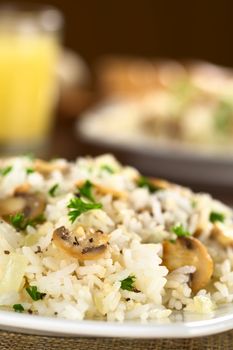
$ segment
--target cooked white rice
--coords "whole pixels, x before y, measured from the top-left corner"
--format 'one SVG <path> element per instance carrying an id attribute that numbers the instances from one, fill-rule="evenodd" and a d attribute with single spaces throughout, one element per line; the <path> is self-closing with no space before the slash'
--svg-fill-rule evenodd
<path id="1" fill-rule="evenodd" d="M 60 159 L 50 162 L 51 171 L 45 173 L 39 169 L 33 172 L 27 169 L 35 169 L 36 161 L 27 156 L 0 160 L 1 169 L 11 166 L 9 173 L 0 175 L 0 194 L 1 200 L 13 195 L 18 186 L 28 184 L 30 192 L 40 192 L 46 197 L 45 222 L 34 227 L 29 225 L 23 231 L 16 230 L 10 221 L 0 220 L 0 301 L 1 309 L 14 311 L 14 304 L 20 304 L 27 313 L 66 318 L 74 320 L 91 319 L 103 319 L 111 321 L 159 319 L 169 317 L 174 310 L 183 310 L 201 313 L 211 313 L 218 305 L 233 302 L 233 251 L 230 245 L 224 247 L 209 236 L 214 224 L 209 219 L 211 211 L 223 213 L 224 217 L 223 230 L 230 230 L 232 226 L 232 210 L 205 194 L 195 194 L 189 190 L 176 186 L 171 186 L 151 194 L 147 188 L 138 187 L 137 180 L 139 173 L 131 167 L 122 167 L 110 154 L 94 158 L 81 158 L 72 164 Z M 194 294 L 190 286 L 191 277 L 196 268 L 192 266 L 183 266 L 169 273 L 167 268 L 163 265 L 163 241 L 177 238 L 170 228 L 179 224 L 192 234 L 201 229 L 200 239 L 207 248 L 214 262 L 214 271 L 211 280 L 205 288 Z M 64 226 L 72 232 L 80 225 L 100 230 L 108 235 L 108 245 L 103 255 L 95 260 L 78 259 L 70 255 L 53 242 L 53 233 L 55 229 Z M 69 219 L 67 206 L 77 191 L 77 182 L 88 180 L 109 189 L 106 193 L 96 194 L 95 201 L 102 204 L 102 208 L 88 211 L 82 214 L 72 223 Z M 34 301 L 25 289 L 29 286 L 36 286 L 38 292 L 47 294 L 41 299 Z M 122 289 L 122 281 L 130 276 L 134 276 L 133 290 Z M 50 196 L 49 191 L 54 184 L 58 184 L 54 197 Z M 127 195 L 125 197 L 114 196 L 114 190 Z"/>

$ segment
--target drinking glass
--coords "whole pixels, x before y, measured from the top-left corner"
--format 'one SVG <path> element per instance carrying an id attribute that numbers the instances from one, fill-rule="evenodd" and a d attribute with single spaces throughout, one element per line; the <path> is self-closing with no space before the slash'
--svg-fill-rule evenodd
<path id="1" fill-rule="evenodd" d="M 32 151 L 45 144 L 48 139 L 53 120 L 53 114 L 58 95 L 58 83 L 56 77 L 56 67 L 59 55 L 63 22 L 62 14 L 56 9 L 52 7 L 11 5 L 0 8 L 0 150 L 28 151 Z"/>

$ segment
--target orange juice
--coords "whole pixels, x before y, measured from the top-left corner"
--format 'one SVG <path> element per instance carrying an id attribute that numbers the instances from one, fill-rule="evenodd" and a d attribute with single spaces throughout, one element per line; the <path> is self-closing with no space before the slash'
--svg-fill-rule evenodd
<path id="1" fill-rule="evenodd" d="M 57 33 L 42 28 L 42 24 L 51 25 L 51 21 L 52 17 L 45 13 L 46 17 L 42 17 L 41 13 L 37 16 L 31 13 L 27 14 L 23 12 L 23 16 L 14 11 L 13 14 L 7 11 L 7 15 L 1 14 L 3 21 L 0 20 L 0 144 L 39 144 L 46 138 L 52 121 L 52 113 L 57 94 L 57 85 L 55 74 L 59 48 L 59 44 Z M 46 18 L 48 23 L 44 23 Z"/>

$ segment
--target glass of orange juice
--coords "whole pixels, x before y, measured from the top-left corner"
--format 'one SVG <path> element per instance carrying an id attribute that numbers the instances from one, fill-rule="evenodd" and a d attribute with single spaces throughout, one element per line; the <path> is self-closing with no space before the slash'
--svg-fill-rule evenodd
<path id="1" fill-rule="evenodd" d="M 12 6 L 0 8 L 0 150 L 33 151 L 45 144 L 48 138 L 53 119 L 53 113 L 58 94 L 58 84 L 56 78 L 56 68 L 59 55 L 61 34 L 63 23 L 63 18 L 61 14 L 58 10 L 51 7 L 38 7 Z"/>

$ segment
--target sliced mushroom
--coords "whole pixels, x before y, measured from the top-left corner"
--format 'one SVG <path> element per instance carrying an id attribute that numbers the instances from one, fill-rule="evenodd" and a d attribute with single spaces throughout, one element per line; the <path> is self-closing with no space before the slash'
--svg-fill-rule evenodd
<path id="1" fill-rule="evenodd" d="M 110 194 L 115 199 L 126 199 L 127 197 L 127 193 L 123 191 L 120 191 L 110 187 L 102 186 L 104 185 L 94 183 L 93 185 L 96 192 L 98 195 L 98 193 L 104 195 Z M 76 185 L 79 189 L 85 182 L 86 181 L 81 180 L 76 183 Z"/>
<path id="2" fill-rule="evenodd" d="M 198 238 L 202 235 L 203 229 L 202 227 L 197 227 L 193 235 L 195 238 Z"/>
<path id="3" fill-rule="evenodd" d="M 233 227 L 227 227 L 223 224 L 219 222 L 218 222 L 214 224 L 212 229 L 211 231 L 211 235 L 210 237 L 214 239 L 220 244 L 224 247 L 233 247 Z"/>
<path id="4" fill-rule="evenodd" d="M 209 282 L 211 278 L 213 271 L 213 261 L 204 245 L 197 239 L 192 237 L 178 237 L 175 242 L 165 241 L 163 243 L 163 264 L 171 271 L 184 266 L 194 266 L 196 269 L 192 276 L 190 284 L 193 292 L 196 293 L 201 289 L 205 287 Z"/>
<path id="5" fill-rule="evenodd" d="M 167 181 L 159 178 L 155 178 L 151 177 L 150 180 L 151 181 L 153 185 L 157 187 L 165 190 L 167 189 L 171 189 L 175 190 L 184 195 L 190 192 L 190 189 L 186 188 L 188 187 L 178 185 L 174 183 L 170 182 Z"/>
<path id="6" fill-rule="evenodd" d="M 68 165 L 64 164 L 58 164 L 50 162 L 47 162 L 40 159 L 36 159 L 34 163 L 34 169 L 40 173 L 45 176 L 49 175 L 50 173 L 56 170 L 58 170 L 62 172 L 62 173 L 66 173 L 68 169 Z"/>
<path id="7" fill-rule="evenodd" d="M 159 178 L 155 178 L 151 177 L 153 178 L 149 178 L 152 184 L 157 187 L 162 189 L 166 189 L 171 188 L 175 186 L 177 186 L 173 184 Z"/>
<path id="8" fill-rule="evenodd" d="M 85 230 L 81 225 L 73 232 L 71 232 L 63 226 L 61 226 L 54 231 L 53 236 L 53 241 L 56 246 L 62 249 L 67 253 L 72 256 L 80 260 L 94 260 L 100 258 L 105 252 L 107 248 L 108 239 L 108 235 L 103 233 L 101 230 L 87 229 Z"/>
<path id="9" fill-rule="evenodd" d="M 11 215 L 16 215 L 14 214 L 20 213 L 24 214 L 25 219 L 33 220 L 39 217 L 44 211 L 46 203 L 45 199 L 43 195 L 38 193 L 34 193 L 20 192 L 18 189 L 13 196 L 1 199 L 0 200 L 0 215 L 6 219 Z"/>
<path id="10" fill-rule="evenodd" d="M 24 193 L 28 193 L 30 189 L 30 187 L 31 187 L 29 183 L 24 183 L 15 188 L 14 194 L 16 195 L 19 194 Z"/>

